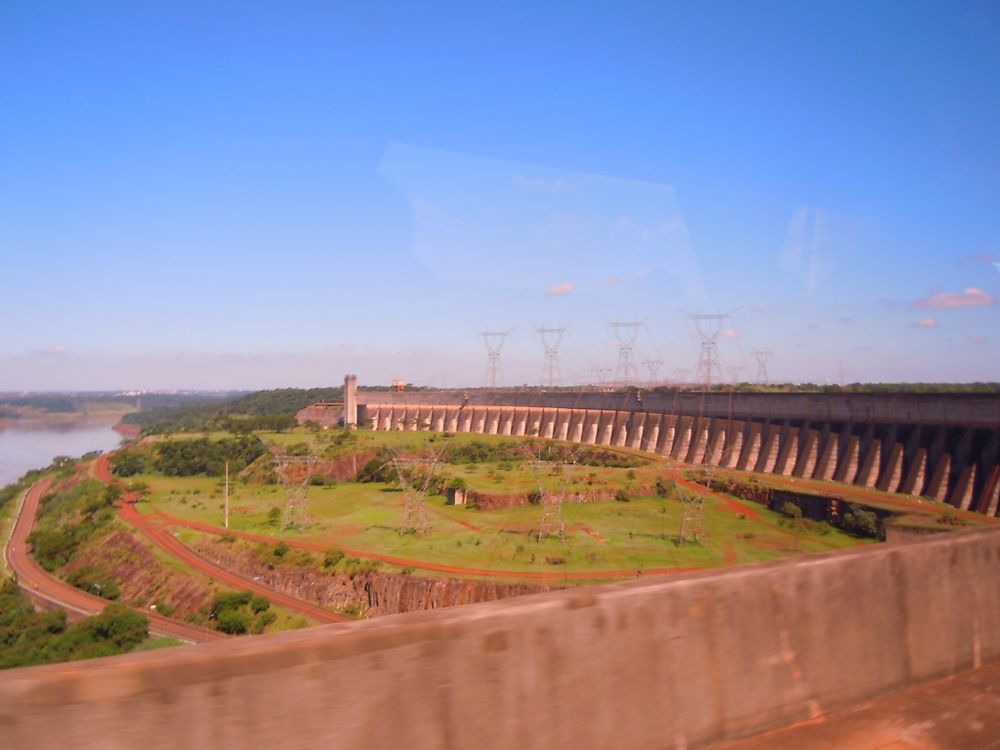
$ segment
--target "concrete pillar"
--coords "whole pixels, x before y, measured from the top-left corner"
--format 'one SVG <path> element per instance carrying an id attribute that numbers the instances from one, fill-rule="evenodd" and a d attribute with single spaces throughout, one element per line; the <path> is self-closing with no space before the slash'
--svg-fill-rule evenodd
<path id="1" fill-rule="evenodd" d="M 494 406 L 487 409 L 487 413 L 484 432 L 490 435 L 496 435 L 499 433 L 500 415 L 500 408 Z"/>
<path id="2" fill-rule="evenodd" d="M 840 437 L 837 433 L 829 432 L 826 438 L 826 443 L 813 476 L 817 479 L 828 481 L 832 480 L 837 465 Z"/>
<path id="3" fill-rule="evenodd" d="M 600 424 L 598 433 L 597 444 L 602 445 L 611 445 L 613 437 L 614 420 L 616 412 L 605 410 L 601 410 Z"/>
<path id="4" fill-rule="evenodd" d="M 641 450 L 654 453 L 657 449 L 661 425 L 663 421 L 663 415 L 659 414 L 650 414 L 647 418 L 642 441 Z"/>
<path id="5" fill-rule="evenodd" d="M 875 488 L 881 467 L 881 462 L 882 444 L 880 439 L 872 438 L 869 442 L 869 447 L 862 463 L 855 484 L 871 488 Z"/>
<path id="6" fill-rule="evenodd" d="M 547 408 L 542 410 L 541 431 L 541 436 L 547 439 L 553 439 L 555 427 L 556 409 Z"/>
<path id="7" fill-rule="evenodd" d="M 537 437 L 541 436 L 542 410 L 537 408 L 530 408 L 528 414 L 526 426 L 526 434 L 533 437 Z"/>
<path id="8" fill-rule="evenodd" d="M 623 447 L 627 445 L 628 431 L 628 425 L 630 416 L 630 412 L 616 411 L 614 419 L 613 444 L 617 447 Z"/>
<path id="9" fill-rule="evenodd" d="M 500 428 L 500 434 L 507 436 L 512 435 L 513 429 L 514 413 L 515 407 L 501 407 Z"/>
<path id="10" fill-rule="evenodd" d="M 484 434 L 486 429 L 486 425 L 487 411 L 485 407 L 476 406 L 472 408 L 473 415 L 471 432 L 479 434 Z"/>
<path id="11" fill-rule="evenodd" d="M 689 417 L 679 417 L 677 428 L 678 432 L 671 457 L 679 461 L 683 462 L 687 460 L 689 450 L 692 442 L 693 432 L 695 427 L 693 418 Z"/>
<path id="12" fill-rule="evenodd" d="M 880 479 L 877 485 L 878 489 L 889 492 L 896 492 L 901 484 L 903 463 L 904 449 L 903 445 L 897 442 L 893 444 L 888 454 L 888 458 Z"/>
<path id="13" fill-rule="evenodd" d="M 739 462 L 742 453 L 746 424 L 741 420 L 732 420 L 726 431 L 726 439 L 721 456 L 719 460 L 719 465 L 725 468 L 735 468 Z"/>
<path id="14" fill-rule="evenodd" d="M 849 433 L 846 436 L 846 445 L 834 475 L 834 480 L 846 483 L 854 483 L 857 476 L 860 457 L 860 437 Z"/>
<path id="15" fill-rule="evenodd" d="M 400 424 L 402 420 L 403 408 L 399 406 L 393 405 L 389 407 L 389 429 L 393 431 L 401 429 Z"/>
<path id="16" fill-rule="evenodd" d="M 555 420 L 555 428 L 554 437 L 558 440 L 567 440 L 569 435 L 570 421 L 570 410 L 566 409 L 558 409 Z"/>
<path id="17" fill-rule="evenodd" d="M 707 446 L 710 422 L 706 419 L 697 419 L 694 428 L 693 441 L 690 447 L 688 456 L 686 462 L 696 464 L 703 462 Z"/>
<path id="18" fill-rule="evenodd" d="M 672 415 L 664 415 L 661 421 L 660 437 L 656 450 L 659 454 L 669 457 L 673 455 L 674 444 L 677 432 L 677 416 Z"/>
<path id="19" fill-rule="evenodd" d="M 961 470 L 953 491 L 948 502 L 957 508 L 964 510 L 969 510 L 973 495 L 976 472 L 976 466 L 973 462 L 964 466 Z"/>
<path id="20" fill-rule="evenodd" d="M 762 473 L 774 473 L 781 447 L 781 439 L 782 427 L 780 424 L 768 423 L 762 435 L 763 445 L 763 450 L 758 460 L 758 464 L 755 470 Z"/>
<path id="21" fill-rule="evenodd" d="M 404 422 L 405 420 L 405 429 L 408 431 L 416 431 L 418 428 L 420 413 L 420 407 L 408 406 L 405 411 Z"/>
<path id="22" fill-rule="evenodd" d="M 793 472 L 795 476 L 808 478 L 812 477 L 814 471 L 819 458 L 818 451 L 818 442 L 819 436 L 816 430 L 808 429 L 804 429 L 800 440 L 802 448 L 802 450 Z"/>
<path id="23" fill-rule="evenodd" d="M 568 433 L 567 431 L 567 439 L 578 444 L 583 441 L 583 434 L 586 411 L 581 409 L 570 409 Z"/>
<path id="24" fill-rule="evenodd" d="M 927 459 L 927 450 L 921 447 L 917 449 L 916 453 L 911 463 L 910 468 L 904 480 L 900 491 L 906 493 L 917 496 L 922 495 L 926 475 Z"/>
<path id="25" fill-rule="evenodd" d="M 593 409 L 588 409 L 585 416 L 583 442 L 587 444 L 596 444 L 598 437 L 600 418 L 601 412 Z"/>
<path id="26" fill-rule="evenodd" d="M 724 421 L 718 420 L 714 430 L 709 433 L 709 448 L 706 453 L 705 463 L 711 466 L 719 466 L 722 458 L 727 434 Z"/>
<path id="27" fill-rule="evenodd" d="M 995 517 L 998 512 L 998 506 L 1000 506 L 1000 465 L 994 465 L 989 478 L 984 487 L 984 501 L 981 505 L 985 514 L 990 517 Z"/>
<path id="28" fill-rule="evenodd" d="M 799 450 L 798 446 L 799 440 L 799 428 L 788 426 L 782 430 L 781 447 L 775 467 L 774 473 L 784 476 L 790 476 L 797 462 Z"/>
<path id="29" fill-rule="evenodd" d="M 646 417 L 646 412 L 632 412 L 631 417 L 628 422 L 627 431 L 627 445 L 633 449 L 641 449 Z"/>
<path id="30" fill-rule="evenodd" d="M 433 407 L 432 416 L 432 430 L 439 432 L 445 432 L 446 407 L 442 405 Z"/>
<path id="31" fill-rule="evenodd" d="M 356 427 L 358 422 L 357 385 L 357 376 L 353 374 L 345 375 L 343 392 L 344 402 L 344 420 L 345 426 L 352 427 Z"/>
<path id="32" fill-rule="evenodd" d="M 951 453 L 942 453 L 934 467 L 930 481 L 924 494 L 929 496 L 941 502 L 945 502 L 948 495 L 948 485 L 951 469 Z"/>
<path id="33" fill-rule="evenodd" d="M 528 410 L 524 407 L 514 407 L 514 420 L 512 434 L 516 436 L 524 436 L 526 433 L 528 414 Z"/>
<path id="34" fill-rule="evenodd" d="M 471 406 L 463 406 L 459 413 L 458 422 L 458 432 L 467 433 L 472 433 L 473 409 Z"/>
<path id="35" fill-rule="evenodd" d="M 763 429 L 763 425 L 757 422 L 751 421 L 748 426 L 749 435 L 747 444 L 739 461 L 737 468 L 744 470 L 752 471 L 756 468 L 761 449 Z"/>
<path id="36" fill-rule="evenodd" d="M 458 431 L 458 425 L 459 411 L 458 407 L 450 406 L 446 408 L 445 425 L 445 430 L 453 433 Z"/>

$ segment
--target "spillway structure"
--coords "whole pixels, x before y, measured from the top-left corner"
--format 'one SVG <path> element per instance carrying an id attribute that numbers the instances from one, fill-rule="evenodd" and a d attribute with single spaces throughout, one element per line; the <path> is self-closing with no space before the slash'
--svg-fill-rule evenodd
<path id="1" fill-rule="evenodd" d="M 359 391 L 351 387 L 357 425 L 371 429 L 452 432 L 541 437 L 604 446 L 626 447 L 656 453 L 682 463 L 840 482 L 942 501 L 961 509 L 997 517 L 1000 500 L 1000 394 L 706 393 L 671 391 L 640 392 L 469 390 L 403 391 Z"/>

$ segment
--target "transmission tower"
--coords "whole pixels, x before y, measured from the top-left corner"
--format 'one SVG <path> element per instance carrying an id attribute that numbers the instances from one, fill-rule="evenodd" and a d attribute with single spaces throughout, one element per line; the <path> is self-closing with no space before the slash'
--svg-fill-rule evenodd
<path id="1" fill-rule="evenodd" d="M 487 350 L 488 358 L 486 376 L 486 385 L 490 388 L 495 389 L 500 378 L 501 371 L 500 362 L 500 355 L 506 337 L 513 329 L 499 331 L 478 331 Z"/>
<path id="2" fill-rule="evenodd" d="M 704 495 L 699 492 L 693 492 L 681 491 L 680 495 L 682 503 L 682 516 L 678 542 L 682 544 L 689 540 L 703 541 L 705 532 L 703 521 Z"/>
<path id="3" fill-rule="evenodd" d="M 308 523 L 308 509 L 307 505 L 309 484 L 319 460 L 317 456 L 289 456 L 285 454 L 275 455 L 274 462 L 275 472 L 287 492 L 287 496 L 282 521 L 282 529 L 295 528 L 304 528 Z M 289 469 L 292 464 L 305 465 L 305 471 L 300 481 L 294 481 L 290 474 Z"/>
<path id="4" fill-rule="evenodd" d="M 687 313 L 689 320 L 693 321 L 695 330 L 701 341 L 700 353 L 695 370 L 695 381 L 707 389 L 715 382 L 723 382 L 724 378 L 718 354 L 717 341 L 722 332 L 722 328 L 726 320 L 730 318 L 733 311 L 720 314 L 703 314 Z"/>
<path id="5" fill-rule="evenodd" d="M 639 380 L 633 357 L 634 353 L 633 346 L 643 321 L 633 322 L 623 322 L 615 321 L 610 323 L 618 344 L 619 355 L 617 368 L 615 377 L 619 384 L 626 387 Z"/>
<path id="6" fill-rule="evenodd" d="M 757 362 L 757 372 L 756 379 L 758 384 L 766 385 L 769 384 L 769 380 L 767 367 L 767 363 L 773 352 L 765 350 L 755 350 L 752 352 Z"/>
<path id="7" fill-rule="evenodd" d="M 743 369 L 743 365 L 734 365 L 727 368 L 729 370 L 731 378 L 731 383 L 734 385 L 738 385 L 740 381 L 739 378 L 741 373 Z"/>
<path id="8" fill-rule="evenodd" d="M 562 507 L 564 491 L 557 493 L 552 493 L 545 490 L 542 483 L 540 470 L 546 463 L 525 448 L 529 463 L 534 473 L 539 501 L 542 506 L 542 515 L 537 538 L 539 542 L 549 536 L 555 536 L 562 540 L 565 540 L 565 523 L 562 511 Z M 564 490 L 566 483 L 564 480 Z"/>
<path id="9" fill-rule="evenodd" d="M 562 337 L 568 327 L 554 328 L 540 327 L 535 329 L 542 343 L 545 353 L 543 373 L 543 385 L 550 387 L 556 386 L 560 379 L 560 372 L 558 356 L 558 352 Z"/>
<path id="10" fill-rule="evenodd" d="M 647 360 L 643 360 L 643 365 L 645 365 L 649 371 L 649 387 L 651 388 L 656 386 L 659 382 L 658 372 L 659 368 L 663 364 L 663 360 Z"/>
<path id="11" fill-rule="evenodd" d="M 590 370 L 596 377 L 597 381 L 597 385 L 603 387 L 605 384 L 607 376 L 611 373 L 610 368 L 600 367 L 594 367 Z"/>
<path id="12" fill-rule="evenodd" d="M 435 454 L 428 459 L 407 459 L 401 458 L 393 451 L 392 462 L 405 496 L 404 518 L 399 530 L 399 534 L 414 533 L 424 535 L 429 531 L 430 527 L 424 500 L 429 489 L 439 457 Z M 425 466 L 430 463 L 430 469 L 421 476 L 422 480 L 418 486 L 413 483 L 407 467 L 416 466 Z"/>

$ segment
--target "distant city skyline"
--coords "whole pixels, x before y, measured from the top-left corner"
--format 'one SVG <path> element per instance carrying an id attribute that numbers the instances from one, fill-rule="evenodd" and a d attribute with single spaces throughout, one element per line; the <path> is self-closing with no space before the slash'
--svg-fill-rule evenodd
<path id="1" fill-rule="evenodd" d="M 487 354 L 478 331 L 511 330 L 501 351 L 501 385 L 542 384 L 548 370 L 537 328 L 568 327 L 559 348 L 559 377 L 564 384 L 610 380 L 619 361 L 612 321 L 640 321 L 633 355 L 642 381 L 655 365 L 660 380 L 692 379 L 700 344 L 684 312 L 733 312 L 718 337 L 723 372 L 755 380 L 754 349 L 772 350 L 768 375 L 775 382 L 977 381 L 1000 380 L 1000 98 L 1000 7 L 990 2 L 951 4 L 647 3 L 484 7 L 433 3 L 418 7 L 243 4 L 228 10 L 193 3 L 65 6 L 13 1 L 0 8 L 0 89 L 11 104 L 0 123 L 0 251 L 6 284 L 0 298 L 0 391 L 232 389 L 335 385 L 350 371 L 365 385 L 401 380 L 429 386 L 480 386 L 486 382 Z"/>

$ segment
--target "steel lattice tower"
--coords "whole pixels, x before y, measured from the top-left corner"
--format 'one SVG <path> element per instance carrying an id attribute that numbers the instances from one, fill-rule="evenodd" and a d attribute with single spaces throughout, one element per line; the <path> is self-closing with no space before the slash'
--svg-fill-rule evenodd
<path id="1" fill-rule="evenodd" d="M 540 327 L 535 329 L 542 343 L 545 354 L 543 373 L 543 385 L 554 387 L 559 383 L 560 375 L 558 352 L 562 337 L 568 327 L 554 328 Z"/>
<path id="2" fill-rule="evenodd" d="M 695 369 L 695 381 L 707 389 L 715 382 L 724 382 L 725 378 L 719 358 L 717 343 L 725 321 L 730 318 L 733 311 L 720 314 L 701 314 L 687 313 L 689 319 L 694 322 L 695 330 L 701 341 L 700 353 Z"/>
<path id="3" fill-rule="evenodd" d="M 482 331 L 478 332 L 487 350 L 488 357 L 486 375 L 486 386 L 493 389 L 497 387 L 498 382 L 501 378 L 500 355 L 506 336 L 509 335 L 512 329 L 500 331 Z"/>
<path id="4" fill-rule="evenodd" d="M 774 354 L 770 351 L 762 350 L 755 350 L 752 352 L 757 362 L 757 374 L 756 379 L 758 384 L 766 385 L 769 384 L 769 380 L 767 366 L 768 359 Z"/>
<path id="5" fill-rule="evenodd" d="M 615 377 L 619 384 L 626 387 L 633 383 L 638 381 L 638 374 L 633 357 L 634 353 L 633 345 L 637 337 L 639 328 L 643 323 L 642 321 L 634 322 L 621 322 L 615 321 L 610 323 L 618 344 L 619 355 Z"/>

